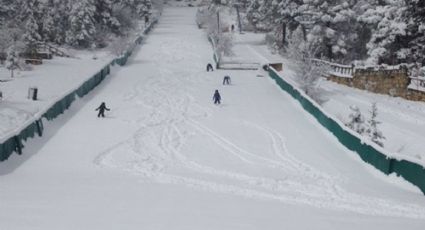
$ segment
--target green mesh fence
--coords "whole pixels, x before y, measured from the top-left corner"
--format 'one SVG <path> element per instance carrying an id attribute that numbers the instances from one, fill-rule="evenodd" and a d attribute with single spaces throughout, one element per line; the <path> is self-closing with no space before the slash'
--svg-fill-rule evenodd
<path id="1" fill-rule="evenodd" d="M 379 170 L 386 174 L 395 173 L 401 176 L 413 184 L 419 187 L 425 195 L 425 171 L 424 167 L 415 163 L 404 160 L 398 160 L 390 158 L 386 155 L 377 150 L 372 146 L 362 142 L 363 141 L 345 129 L 337 122 L 329 117 L 317 106 L 304 96 L 296 89 L 282 78 L 271 68 L 269 68 L 269 76 L 274 79 L 278 86 L 299 102 L 304 109 L 308 112 L 324 127 L 329 131 L 338 139 L 340 143 L 360 156 L 362 160 L 372 165 Z"/>
<path id="2" fill-rule="evenodd" d="M 78 88 L 53 104 L 42 116 L 41 118 L 35 121 L 29 125 L 18 134 L 8 139 L 0 144 L 0 162 L 8 159 L 10 155 L 14 152 L 22 155 L 23 142 L 37 134 L 42 137 L 44 126 L 43 128 L 42 118 L 49 120 L 52 120 L 67 110 L 75 100 L 76 96 L 81 97 L 85 96 L 87 94 L 103 81 L 110 72 L 110 66 L 116 64 L 123 66 L 126 64 L 134 49 L 139 43 L 140 45 L 144 37 L 140 36 L 135 40 L 135 44 L 131 46 L 129 50 L 122 56 L 111 61 L 111 63 L 107 65 L 92 77 L 86 81 Z M 144 34 L 147 34 L 157 22 L 159 20 L 155 20 L 145 29 Z"/>

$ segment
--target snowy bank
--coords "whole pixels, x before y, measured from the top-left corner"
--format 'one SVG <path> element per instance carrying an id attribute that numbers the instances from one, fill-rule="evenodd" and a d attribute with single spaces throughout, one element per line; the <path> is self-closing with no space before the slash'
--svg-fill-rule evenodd
<path id="1" fill-rule="evenodd" d="M 323 110 L 320 105 L 315 102 L 294 84 L 291 80 L 280 75 L 280 74 L 270 66 L 269 71 L 269 75 L 282 89 L 288 93 L 301 104 L 303 108 L 313 116 L 318 122 L 335 136 L 339 142 L 349 149 L 355 152 L 365 161 L 386 174 L 396 173 L 420 188 L 423 193 L 425 193 L 425 170 L 421 162 L 414 158 L 396 153 L 391 153 L 348 128 L 338 119 Z"/>
<path id="2" fill-rule="evenodd" d="M 1 122 L 0 143 L 0 161 L 7 160 L 10 155 L 15 151 L 21 154 L 23 146 L 22 142 L 35 135 L 37 133 L 40 137 L 43 132 L 43 118 L 50 120 L 55 118 L 66 110 L 70 106 L 77 96 L 81 97 L 85 95 L 100 83 L 109 74 L 111 65 L 118 64 L 123 66 L 137 45 L 141 43 L 143 34 L 148 33 L 157 21 L 155 18 L 145 29 L 142 34 L 138 36 L 131 46 L 119 57 L 114 59 L 110 56 L 106 55 L 102 58 L 70 59 L 58 58 L 49 62 L 45 68 L 36 69 L 32 74 L 36 75 L 29 78 L 22 77 L 12 81 L 7 82 L 8 87 L 0 90 L 6 95 L 5 100 L 1 102 L 3 106 L 0 110 Z M 41 97 L 36 101 L 26 100 L 23 96 L 27 88 L 36 85 L 40 91 Z"/>

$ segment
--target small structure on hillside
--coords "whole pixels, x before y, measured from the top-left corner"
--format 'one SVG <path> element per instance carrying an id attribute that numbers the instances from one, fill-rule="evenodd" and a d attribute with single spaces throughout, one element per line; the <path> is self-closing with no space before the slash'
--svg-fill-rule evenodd
<path id="1" fill-rule="evenodd" d="M 282 63 L 270 63 L 269 66 L 270 66 L 275 69 L 275 70 L 279 72 L 283 70 L 283 66 Z"/>

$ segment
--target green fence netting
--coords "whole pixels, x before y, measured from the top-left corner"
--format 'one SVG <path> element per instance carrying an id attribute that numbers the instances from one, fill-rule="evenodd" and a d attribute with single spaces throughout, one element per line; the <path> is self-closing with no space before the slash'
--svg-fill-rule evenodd
<path id="1" fill-rule="evenodd" d="M 14 151 L 21 155 L 23 146 L 22 141 L 24 141 L 30 138 L 34 137 L 35 133 L 42 137 L 43 129 L 43 124 L 41 119 L 39 119 L 29 125 L 19 133 L 19 134 L 8 139 L 0 145 L 0 161 L 8 160 L 7 159 Z"/>
<path id="2" fill-rule="evenodd" d="M 110 72 L 110 66 L 116 64 L 123 66 L 126 64 L 134 49 L 137 45 L 142 43 L 143 36 L 139 36 L 135 41 L 133 45 L 126 51 L 124 55 L 113 60 L 74 91 L 65 96 L 56 102 L 43 114 L 41 118 L 30 124 L 17 135 L 11 137 L 2 143 L 0 145 L 0 162 L 8 159 L 13 152 L 20 154 L 22 153 L 22 148 L 24 147 L 23 142 L 37 134 L 42 137 L 44 126 L 43 128 L 42 117 L 50 121 L 66 111 L 75 100 L 76 96 L 81 97 L 85 96 L 87 94 L 103 81 Z M 147 34 L 158 21 L 156 18 L 145 30 L 142 34 Z"/>
<path id="3" fill-rule="evenodd" d="M 281 77 L 271 68 L 269 68 L 269 76 L 274 79 L 278 86 L 299 102 L 304 109 L 308 112 L 324 127 L 328 130 L 338 139 L 340 143 L 360 156 L 362 160 L 372 165 L 379 170 L 386 174 L 395 173 L 401 176 L 413 184 L 419 187 L 425 195 L 425 171 L 424 167 L 415 163 L 404 160 L 398 160 L 390 158 L 373 147 L 363 142 L 362 140 L 345 129 L 337 122 L 324 113 L 309 99 L 305 97 L 295 88 Z"/>

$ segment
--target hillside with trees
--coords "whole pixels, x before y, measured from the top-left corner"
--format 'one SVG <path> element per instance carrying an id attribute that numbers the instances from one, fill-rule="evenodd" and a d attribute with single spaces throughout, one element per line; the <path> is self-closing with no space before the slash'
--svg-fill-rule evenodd
<path id="1" fill-rule="evenodd" d="M 356 60 L 362 60 L 369 64 L 392 64 L 420 62 L 425 65 L 425 0 L 414 0 L 410 1 L 400 0 L 317 0 L 313 1 L 301 0 L 252 0 L 246 1 L 230 0 L 228 1 L 215 1 L 211 3 L 232 6 L 238 4 L 246 13 L 246 21 L 256 30 L 264 30 L 268 32 L 273 47 L 280 50 L 285 50 L 290 44 L 289 40 L 295 36 L 299 36 L 305 44 L 312 47 L 315 51 L 315 57 L 342 63 L 351 63 Z"/>
<path id="2" fill-rule="evenodd" d="M 13 45 L 21 52 L 28 52 L 34 49 L 35 45 L 39 43 L 46 43 L 58 46 L 65 46 L 79 49 L 96 48 L 102 48 L 108 46 L 112 40 L 116 40 L 126 36 L 136 28 L 138 21 L 142 22 L 150 16 L 152 8 L 152 4 L 151 0 L 81 0 L 77 1 L 65 0 L 0 0 L 0 53 L 6 53 L 8 48 Z"/>

